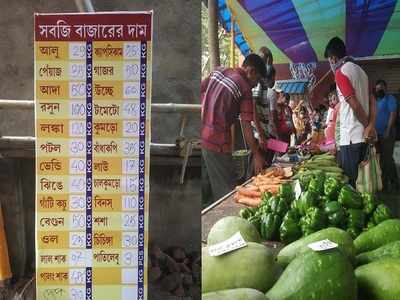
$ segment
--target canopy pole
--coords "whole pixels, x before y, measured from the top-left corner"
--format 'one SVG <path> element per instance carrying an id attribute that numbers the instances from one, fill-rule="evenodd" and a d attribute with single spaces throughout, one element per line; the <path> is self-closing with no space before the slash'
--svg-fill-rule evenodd
<path id="1" fill-rule="evenodd" d="M 218 9 L 216 0 L 208 0 L 208 38 L 209 42 L 210 64 L 210 68 L 212 72 L 216 67 L 220 66 L 220 60 L 218 32 Z"/>
<path id="2" fill-rule="evenodd" d="M 235 22 L 232 14 L 231 17 L 231 23 L 230 46 L 230 67 L 233 68 L 235 67 L 235 28 L 234 30 Z"/>

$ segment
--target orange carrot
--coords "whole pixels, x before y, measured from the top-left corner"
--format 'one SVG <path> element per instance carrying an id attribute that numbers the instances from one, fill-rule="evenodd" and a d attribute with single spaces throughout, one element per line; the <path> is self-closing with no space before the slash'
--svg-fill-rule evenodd
<path id="1" fill-rule="evenodd" d="M 243 204 L 247 206 L 254 207 L 258 207 L 261 203 L 261 198 L 253 198 L 245 197 L 241 197 L 239 198 L 238 198 L 237 202 Z"/>
<path id="2" fill-rule="evenodd" d="M 245 197 L 261 197 L 261 192 L 259 191 L 250 190 L 245 188 L 241 188 L 243 189 L 239 189 L 238 192 L 241 195 Z"/>

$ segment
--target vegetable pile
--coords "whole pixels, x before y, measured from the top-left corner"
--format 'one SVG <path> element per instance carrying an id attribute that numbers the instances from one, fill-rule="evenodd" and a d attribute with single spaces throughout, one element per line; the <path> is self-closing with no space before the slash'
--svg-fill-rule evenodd
<path id="1" fill-rule="evenodd" d="M 261 200 L 257 207 L 248 207 L 240 210 L 240 216 L 247 220 L 257 228 L 263 240 L 280 241 L 286 244 L 317 231 L 329 227 L 336 227 L 345 230 L 354 238 L 363 232 L 390 218 L 391 214 L 387 206 L 379 202 L 371 193 L 359 193 L 349 185 L 340 168 L 331 165 L 333 156 L 324 154 L 312 157 L 311 162 L 304 163 L 299 172 L 294 176 L 295 182 L 284 182 L 280 185 L 276 194 L 265 192 L 261 193 Z"/>
<path id="2" fill-rule="evenodd" d="M 253 177 L 252 183 L 244 187 L 242 186 L 236 188 L 237 192 L 235 196 L 235 201 L 244 205 L 252 207 L 257 207 L 261 204 L 262 198 L 262 193 L 269 192 L 273 194 L 277 193 L 281 184 L 288 181 L 287 177 L 288 178 L 293 175 L 291 168 L 281 168 L 277 167 L 269 171 L 264 174 L 260 174 Z"/>
<path id="3" fill-rule="evenodd" d="M 400 299 L 400 226 L 400 219 L 388 219 L 375 226 L 371 229 L 362 233 L 353 241 L 349 232 L 339 228 L 331 227 L 320 230 L 287 245 L 276 254 L 269 248 L 257 242 L 248 241 L 245 247 L 217 256 L 210 256 L 208 249 L 212 244 L 202 250 L 202 299 L 213 300 L 243 299 L 256 300 L 278 300 L 301 299 L 330 300 L 343 299 L 354 300 L 361 299 L 384 300 Z M 217 231 L 220 238 L 225 232 L 228 239 L 233 226 L 244 236 L 250 237 L 248 233 L 254 231 L 251 224 L 247 221 L 232 217 L 228 220 L 221 219 L 211 231 L 213 237 Z M 310 248 L 310 244 L 322 241 L 327 239 L 337 244 L 337 247 L 320 251 L 316 251 Z M 251 233 L 251 239 L 259 239 Z"/>
<path id="4" fill-rule="evenodd" d="M 302 164 L 292 182 L 284 180 L 271 173 L 266 177 L 255 177 L 251 188 L 258 193 L 258 205 L 254 200 L 241 202 L 251 206 L 240 210 L 240 217 L 232 216 L 223 218 L 214 225 L 208 236 L 208 246 L 202 249 L 202 298 L 209 300 L 241 299 L 256 300 L 281 300 L 300 299 L 333 300 L 341 299 L 350 300 L 364 299 L 379 300 L 387 300 L 400 299 L 400 219 L 391 218 L 391 214 L 388 208 L 369 193 L 359 193 L 351 187 L 340 169 L 333 163 L 332 156 L 326 154 L 313 157 L 310 161 Z M 246 243 L 244 247 L 216 256 L 210 256 L 209 247 L 227 240 L 239 231 Z M 260 242 L 265 241 L 282 241 L 286 245 L 277 253 Z M 279 185 L 272 190 L 261 188 L 265 182 L 276 183 L 270 178 L 279 178 Z M 318 251 L 309 246 L 319 242 L 321 247 Z M 330 243 L 331 247 L 324 249 L 321 245 Z"/>

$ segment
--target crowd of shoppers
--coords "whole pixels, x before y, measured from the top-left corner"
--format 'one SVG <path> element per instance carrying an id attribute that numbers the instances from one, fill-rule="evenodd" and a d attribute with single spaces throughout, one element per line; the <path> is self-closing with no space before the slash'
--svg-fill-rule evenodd
<path id="1" fill-rule="evenodd" d="M 347 53 L 344 42 L 337 36 L 328 42 L 325 51 L 325 56 L 328 60 L 334 76 L 334 81 L 326 96 L 326 103 L 315 107 L 303 100 L 297 103 L 291 101 L 291 97 L 276 86 L 275 81 L 276 71 L 273 65 L 273 56 L 268 48 L 262 47 L 257 54 L 248 55 L 240 69 L 220 68 L 212 72 L 201 84 L 202 108 L 202 153 L 215 200 L 231 191 L 235 185 L 235 171 L 232 159 L 231 126 L 238 117 L 240 119 L 245 142 L 251 151 L 251 173 L 256 174 L 270 165 L 275 153 L 266 148 L 267 141 L 275 138 L 288 144 L 294 141 L 297 144 L 330 145 L 331 149 L 337 156 L 339 164 L 349 178 L 350 185 L 355 186 L 360 162 L 364 159 L 368 144 L 375 143 L 380 154 L 384 186 L 398 188 L 398 178 L 393 158 L 394 143 L 396 138 L 397 100 L 391 95 L 387 94 L 387 83 L 383 80 L 376 81 L 375 92 L 371 94 L 368 77 L 364 71 Z"/>

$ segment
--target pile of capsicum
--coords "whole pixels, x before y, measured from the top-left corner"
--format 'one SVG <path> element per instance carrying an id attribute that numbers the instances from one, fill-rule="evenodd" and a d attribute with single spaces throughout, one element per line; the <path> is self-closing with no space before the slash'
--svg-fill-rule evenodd
<path id="1" fill-rule="evenodd" d="M 254 225 L 259 231 L 263 240 L 280 241 L 286 244 L 324 228 L 331 227 L 337 227 L 348 231 L 354 239 L 363 231 L 367 230 L 385 220 L 390 218 L 391 214 L 387 206 L 379 202 L 371 193 L 359 193 L 348 184 L 336 177 L 327 176 L 324 171 L 316 170 L 301 177 L 292 183 L 285 183 L 281 185 L 277 194 L 273 195 L 267 192 L 262 194 L 262 204 L 257 208 L 245 208 L 240 211 L 240 216 Z"/>

